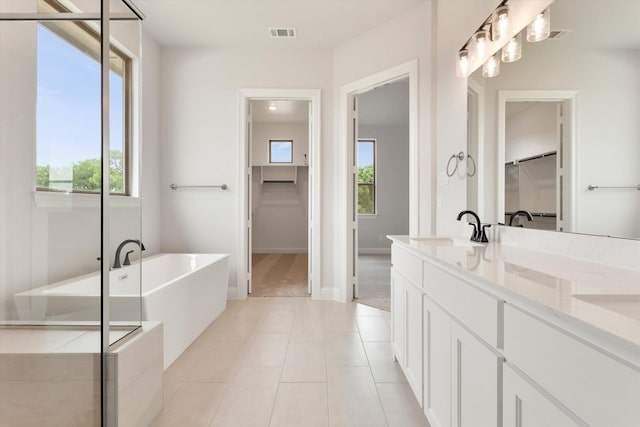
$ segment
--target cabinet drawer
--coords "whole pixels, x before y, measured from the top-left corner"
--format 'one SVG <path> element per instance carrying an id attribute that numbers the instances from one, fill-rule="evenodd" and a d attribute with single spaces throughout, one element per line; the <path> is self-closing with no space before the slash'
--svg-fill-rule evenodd
<path id="1" fill-rule="evenodd" d="M 453 316 L 492 346 L 496 348 L 502 348 L 502 325 L 500 320 L 502 317 L 503 301 L 481 291 L 473 286 L 433 265 L 428 262 L 424 262 L 423 271 L 423 291 Z"/>
<path id="2" fill-rule="evenodd" d="M 397 245 L 393 245 L 392 254 L 392 266 L 410 281 L 420 287 L 422 280 L 422 266 L 423 262 L 421 258 L 403 249 Z"/>
<path id="3" fill-rule="evenodd" d="M 588 425 L 608 427 L 612 426 L 621 427 L 640 426 L 640 408 L 637 403 L 640 392 L 640 372 L 611 357 L 600 350 L 575 338 L 561 330 L 510 305 L 506 305 L 504 311 L 504 354 L 507 360 L 553 396 Z"/>

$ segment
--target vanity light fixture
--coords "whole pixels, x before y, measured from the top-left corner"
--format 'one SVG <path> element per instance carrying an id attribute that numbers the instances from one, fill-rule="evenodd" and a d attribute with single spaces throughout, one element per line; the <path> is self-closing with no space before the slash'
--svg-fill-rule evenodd
<path id="1" fill-rule="evenodd" d="M 491 22 L 492 40 L 495 41 L 500 41 L 504 39 L 509 29 L 509 7 L 504 1 L 494 12 Z"/>
<path id="2" fill-rule="evenodd" d="M 484 56 L 487 48 L 488 37 L 488 33 L 485 29 L 480 29 L 475 33 L 473 37 L 474 41 L 474 47 L 477 55 L 480 57 Z"/>
<path id="3" fill-rule="evenodd" d="M 536 42 L 544 40 L 548 38 L 550 34 L 550 8 L 546 8 L 545 10 L 538 14 L 535 18 L 527 27 L 527 34 L 526 38 L 528 42 Z"/>
<path id="4" fill-rule="evenodd" d="M 494 77 L 498 75 L 500 71 L 500 58 L 497 52 L 489 58 L 484 64 L 482 69 L 482 73 L 483 77 L 488 77 L 486 78 Z"/>
<path id="5" fill-rule="evenodd" d="M 507 63 L 514 62 L 520 59 L 522 55 L 522 33 L 519 33 L 511 39 L 502 49 L 502 54 L 501 58 L 503 62 Z"/>
<path id="6" fill-rule="evenodd" d="M 458 53 L 457 62 L 457 77 L 468 77 L 470 69 L 469 58 L 469 53 L 467 49 L 463 49 Z"/>

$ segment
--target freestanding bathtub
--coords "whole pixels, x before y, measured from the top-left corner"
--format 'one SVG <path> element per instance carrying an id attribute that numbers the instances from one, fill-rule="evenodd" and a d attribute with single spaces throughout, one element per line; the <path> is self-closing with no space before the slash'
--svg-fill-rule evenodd
<path id="1" fill-rule="evenodd" d="M 165 370 L 226 308 L 228 281 L 228 254 L 160 254 L 110 272 L 110 320 L 123 324 L 144 320 L 161 321 L 164 325 L 164 366 Z M 13 296 L 20 320 L 35 321 L 99 321 L 100 278 L 97 272 L 29 290 Z M 142 274 L 142 284 L 140 289 L 140 274 Z"/>

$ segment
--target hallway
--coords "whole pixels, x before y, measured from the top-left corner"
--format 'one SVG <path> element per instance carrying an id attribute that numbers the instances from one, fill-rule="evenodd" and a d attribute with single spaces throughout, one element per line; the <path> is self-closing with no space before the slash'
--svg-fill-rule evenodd
<path id="1" fill-rule="evenodd" d="M 228 301 L 228 308 L 164 374 L 164 409 L 152 425 L 158 426 L 306 426 L 368 426 L 429 426 L 390 350 L 389 313 L 355 303 L 348 304 L 326 301 L 314 301 L 309 298 L 283 298 L 275 297 Z"/>

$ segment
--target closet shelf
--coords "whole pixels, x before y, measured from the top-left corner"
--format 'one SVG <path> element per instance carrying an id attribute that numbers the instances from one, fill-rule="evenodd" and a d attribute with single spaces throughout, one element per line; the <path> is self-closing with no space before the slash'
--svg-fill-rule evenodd
<path id="1" fill-rule="evenodd" d="M 266 183 L 290 183 L 297 184 L 297 168 L 300 166 L 294 165 L 260 165 L 261 173 L 261 178 L 260 180 L 261 184 Z"/>

